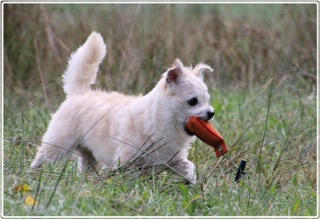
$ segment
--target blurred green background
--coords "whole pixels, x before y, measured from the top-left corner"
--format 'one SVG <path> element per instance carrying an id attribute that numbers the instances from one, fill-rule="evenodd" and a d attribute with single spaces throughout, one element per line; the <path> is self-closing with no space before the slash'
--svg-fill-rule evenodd
<path id="1" fill-rule="evenodd" d="M 93 30 L 100 32 L 105 39 L 108 47 L 108 54 L 100 69 L 98 87 L 130 93 L 148 92 L 155 84 L 161 75 L 173 62 L 175 58 L 180 58 L 185 65 L 194 65 L 200 62 L 209 63 L 216 71 L 206 77 L 207 83 L 216 87 L 231 86 L 251 88 L 265 83 L 269 78 L 274 77 L 284 84 L 311 88 L 315 86 L 316 76 L 316 4 L 197 4 L 144 4 L 140 5 L 88 4 L 73 4 L 13 5 L 4 4 L 4 65 L 5 97 L 13 93 L 23 96 L 23 100 L 48 97 L 48 102 L 56 104 L 52 97 L 59 103 L 64 97 L 61 85 L 61 76 L 66 67 L 68 57 L 78 46 L 82 44 Z"/>
<path id="2" fill-rule="evenodd" d="M 316 4 L 112 4 L 4 4 L 4 208 L 5 215 L 194 215 L 316 215 L 317 162 L 316 119 Z M 60 162 L 43 166 L 43 178 L 30 171 L 30 163 L 34 156 L 51 117 L 65 97 L 63 92 L 61 76 L 66 68 L 68 58 L 73 51 L 82 44 L 93 30 L 100 32 L 105 39 L 108 49 L 107 57 L 101 65 L 95 87 L 133 94 L 146 93 L 154 87 L 163 72 L 179 57 L 186 66 L 204 62 L 212 66 L 216 71 L 205 76 L 211 95 L 216 114 L 212 122 L 224 137 L 229 147 L 231 159 L 238 164 L 242 158 L 248 160 L 245 178 L 238 184 L 232 182 L 235 172 L 227 161 L 221 161 L 220 170 L 214 171 L 207 181 L 203 181 L 217 163 L 213 150 L 197 139 L 190 152 L 190 160 L 196 164 L 199 182 L 193 186 L 182 185 L 168 172 L 152 175 L 152 180 L 148 177 L 130 177 L 125 173 L 101 179 L 83 178 L 77 174 L 75 162 L 70 161 L 64 173 Z M 25 203 L 26 195 L 15 189 L 24 183 L 32 188 L 28 194 L 36 198 L 38 203 L 34 209 Z"/>

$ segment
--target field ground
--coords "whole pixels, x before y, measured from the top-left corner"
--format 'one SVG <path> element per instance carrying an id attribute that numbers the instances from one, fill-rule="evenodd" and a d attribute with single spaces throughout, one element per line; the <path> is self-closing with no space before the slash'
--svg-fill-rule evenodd
<path id="1" fill-rule="evenodd" d="M 211 171 L 217 162 L 213 150 L 198 140 L 191 150 L 191 160 L 197 164 L 199 183 L 195 185 L 185 185 L 180 178 L 166 171 L 159 175 L 151 174 L 151 178 L 144 176 L 138 177 L 128 172 L 120 172 L 113 176 L 107 177 L 101 173 L 101 180 L 96 176 L 85 177 L 77 174 L 75 161 L 69 161 L 64 170 L 64 162 L 44 166 L 42 173 L 29 170 L 29 166 L 51 114 L 40 103 L 22 111 L 13 111 L 8 101 L 5 106 L 4 153 L 4 215 L 316 215 L 316 103 L 314 94 L 296 90 L 280 85 L 274 81 L 270 81 L 266 85 L 252 90 L 229 88 L 212 90 L 212 102 L 217 113 L 213 123 L 224 136 L 230 148 L 230 155 L 237 164 L 242 159 L 248 160 L 245 178 L 238 184 L 234 183 L 235 171 L 229 163 L 223 160 L 206 182 L 203 180 Z M 34 209 L 24 201 L 29 194 L 37 199 Z M 18 185 L 28 184 L 31 191 L 16 191 Z M 267 123 L 265 128 L 268 109 L 270 105 Z"/>
<path id="2" fill-rule="evenodd" d="M 316 131 L 316 49 L 317 17 L 316 4 L 219 4 L 201 5 L 165 4 L 161 5 L 143 4 L 138 5 L 42 4 L 3 4 L 4 10 L 4 129 L 4 195 L 4 215 L 209 215 L 292 215 L 307 216 L 316 214 L 316 156 L 317 152 Z M 214 150 L 197 140 L 191 151 L 190 158 L 196 165 L 199 182 L 195 185 L 185 185 L 182 179 L 167 171 L 149 176 L 139 176 L 135 173 L 120 171 L 109 178 L 104 171 L 99 173 L 100 177 L 77 175 L 76 161 L 62 162 L 44 166 L 41 172 L 30 171 L 29 166 L 52 114 L 64 98 L 61 82 L 61 76 L 71 52 L 81 44 L 93 30 L 100 32 L 106 41 L 108 48 L 108 54 L 100 69 L 96 87 L 132 94 L 145 93 L 151 90 L 162 74 L 178 56 L 186 66 L 204 61 L 216 70 L 204 78 L 210 90 L 216 115 L 212 122 L 225 138 L 230 150 L 229 154 L 237 165 L 242 158 L 248 160 L 246 174 L 239 184 L 233 182 L 235 171 L 227 161 L 222 160 L 211 176 L 204 180 L 214 168 L 218 161 L 215 157 Z"/>

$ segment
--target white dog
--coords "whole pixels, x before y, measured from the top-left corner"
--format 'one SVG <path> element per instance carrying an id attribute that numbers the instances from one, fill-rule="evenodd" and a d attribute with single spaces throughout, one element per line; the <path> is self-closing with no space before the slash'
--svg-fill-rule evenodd
<path id="1" fill-rule="evenodd" d="M 172 67 L 167 70 L 154 88 L 144 96 L 128 96 L 115 92 L 106 92 L 91 90 L 90 85 L 95 82 L 99 65 L 106 54 L 106 46 L 100 34 L 93 32 L 84 44 L 73 53 L 68 63 L 68 67 L 63 76 L 64 88 L 67 97 L 58 110 L 53 116 L 46 132 L 43 137 L 42 144 L 37 153 L 36 157 L 30 166 L 37 169 L 45 162 L 57 161 L 73 152 L 80 154 L 79 163 L 80 170 L 84 169 L 89 159 L 93 159 L 96 169 L 105 165 L 113 170 L 118 163 L 125 164 L 140 156 L 144 157 L 143 162 L 145 166 L 164 164 L 170 167 L 173 171 L 182 175 L 192 183 L 196 183 L 195 169 L 194 164 L 188 160 L 189 150 L 194 139 L 192 135 L 185 127 L 188 118 L 193 115 L 199 116 L 205 120 L 211 119 L 214 114 L 207 88 L 203 81 L 203 72 L 208 71 L 213 71 L 208 65 L 199 64 L 194 68 L 184 67 L 181 61 L 177 59 Z"/>

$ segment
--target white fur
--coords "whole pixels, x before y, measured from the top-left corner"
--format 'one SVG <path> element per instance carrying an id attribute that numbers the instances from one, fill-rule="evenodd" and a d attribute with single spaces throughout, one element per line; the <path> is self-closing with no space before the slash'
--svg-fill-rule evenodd
<path id="1" fill-rule="evenodd" d="M 144 96 L 128 96 L 115 92 L 106 92 L 90 90 L 90 84 L 95 80 L 99 65 L 106 53 L 106 47 L 100 34 L 93 32 L 86 41 L 70 58 L 68 67 L 63 76 L 64 87 L 67 97 L 53 116 L 44 136 L 36 157 L 31 166 L 35 168 L 40 167 L 43 162 L 52 162 L 67 156 L 71 150 L 83 154 L 81 147 L 91 152 L 99 166 L 105 165 L 110 168 L 114 168 L 116 163 L 124 164 L 136 153 L 138 148 L 149 139 L 143 149 L 155 142 L 153 149 L 162 144 L 167 143 L 143 161 L 148 165 L 160 164 L 162 162 L 169 162 L 178 171 L 184 174 L 191 182 L 195 183 L 194 165 L 188 159 L 189 150 L 195 138 L 188 135 L 184 129 L 185 123 L 191 115 L 203 116 L 209 110 L 214 110 L 209 104 L 210 98 L 206 86 L 203 82 L 201 72 L 212 68 L 202 65 L 195 69 L 184 67 L 180 60 L 176 60 L 172 68 L 168 69 L 154 88 Z M 172 82 L 167 79 L 170 69 L 178 72 L 178 78 Z M 195 106 L 189 106 L 186 101 L 193 96 L 197 96 L 199 103 Z M 172 156 L 179 151 L 179 153 L 171 160 Z"/>
<path id="2" fill-rule="evenodd" d="M 106 45 L 104 44 L 102 36 L 99 33 L 93 32 L 89 37 L 86 42 L 73 53 L 69 59 L 68 66 L 63 76 L 64 90 L 67 95 L 78 94 L 82 94 L 90 90 L 90 84 L 95 83 L 97 73 L 100 62 L 102 61 L 106 54 Z"/>

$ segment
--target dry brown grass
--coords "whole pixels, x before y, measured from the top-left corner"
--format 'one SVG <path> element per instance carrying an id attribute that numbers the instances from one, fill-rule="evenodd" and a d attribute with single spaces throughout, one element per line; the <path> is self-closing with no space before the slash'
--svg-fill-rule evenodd
<path id="1" fill-rule="evenodd" d="M 316 74 L 316 4 L 294 5 L 185 5 L 63 5 L 4 5 L 4 33 L 5 89 L 20 93 L 31 91 L 40 90 L 41 84 L 45 85 L 49 96 L 62 97 L 61 80 L 61 75 L 66 66 L 67 59 L 71 52 L 84 41 L 92 30 L 101 32 L 107 43 L 109 52 L 99 75 L 99 82 L 97 86 L 109 89 L 114 89 L 132 93 L 145 92 L 152 88 L 160 76 L 176 57 L 181 58 L 183 62 L 189 65 L 202 61 L 214 66 L 215 73 L 207 77 L 210 84 L 235 85 L 245 87 L 253 87 L 258 84 L 262 84 L 273 75 L 281 81 L 288 83 L 295 83 L 301 79 L 306 79 L 314 85 Z M 37 55 L 35 46 L 37 44 L 40 62 L 36 62 Z M 39 75 L 39 66 L 43 72 L 43 83 Z"/>
<path id="2" fill-rule="evenodd" d="M 206 215 L 295 215 L 308 216 L 316 214 L 316 107 L 315 89 L 316 73 L 316 5 L 215 5 L 55 5 L 4 5 L 4 65 L 5 83 L 4 116 L 4 211 L 6 215 Z M 221 162 L 221 169 L 210 176 L 204 190 L 201 181 L 195 186 L 187 186 L 177 183 L 167 172 L 162 175 L 152 174 L 152 179 L 142 178 L 131 179 L 123 172 L 98 185 L 77 176 L 75 163 L 68 164 L 67 169 L 60 163 L 44 166 L 42 181 L 40 175 L 33 179 L 29 171 L 29 165 L 50 119 L 50 115 L 59 105 L 64 97 L 61 85 L 61 76 L 66 67 L 67 59 L 71 52 L 83 43 L 92 30 L 100 31 L 107 41 L 109 54 L 101 67 L 97 87 L 133 93 L 145 92 L 151 89 L 165 70 L 177 56 L 186 64 L 195 64 L 200 61 L 214 66 L 215 72 L 206 78 L 212 93 L 212 103 L 217 113 L 214 124 L 223 135 L 230 149 L 229 156 L 238 164 L 241 159 L 247 159 L 246 176 L 239 184 L 233 183 L 234 171 L 226 161 Z M 197 140 L 190 153 L 190 159 L 196 164 L 198 177 L 208 176 L 217 162 L 212 149 Z M 28 182 L 34 195 L 40 203 L 34 210 L 27 209 L 21 200 L 21 194 L 13 193 L 11 188 L 17 179 Z M 47 95 L 49 104 L 44 104 Z"/>

